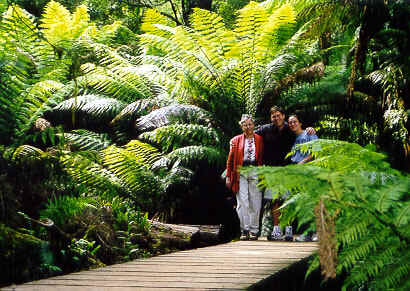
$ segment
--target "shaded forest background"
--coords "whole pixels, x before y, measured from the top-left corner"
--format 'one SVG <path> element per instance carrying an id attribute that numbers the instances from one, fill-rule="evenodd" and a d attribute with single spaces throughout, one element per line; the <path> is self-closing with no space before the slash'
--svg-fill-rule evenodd
<path id="1" fill-rule="evenodd" d="M 321 251 L 312 263 L 312 269 L 320 267 L 325 278 L 335 278 L 337 274 L 348 274 L 345 284 L 357 288 L 407 288 L 410 265 L 408 248 L 409 236 L 409 130 L 410 6 L 406 1 L 334 1 L 330 0 L 222 1 L 118 1 L 110 0 L 12 1 L 0 0 L 0 184 L 0 258 L 9 268 L 2 275 L 0 284 L 25 281 L 155 254 L 155 247 L 143 248 L 150 233 L 150 218 L 170 223 L 201 224 L 223 224 L 228 222 L 224 184 L 220 177 L 225 167 L 229 138 L 241 132 L 237 123 L 242 113 L 252 114 L 259 125 L 269 122 L 269 108 L 274 105 L 282 106 L 288 114 L 297 113 L 305 126 L 313 126 L 322 140 L 305 146 L 317 157 L 310 165 L 260 169 L 262 186 L 293 192 L 283 215 L 289 220 L 296 218 L 307 231 L 326 224 L 326 229 L 317 229 L 321 236 Z M 326 253 L 325 245 L 331 245 L 330 253 Z"/>

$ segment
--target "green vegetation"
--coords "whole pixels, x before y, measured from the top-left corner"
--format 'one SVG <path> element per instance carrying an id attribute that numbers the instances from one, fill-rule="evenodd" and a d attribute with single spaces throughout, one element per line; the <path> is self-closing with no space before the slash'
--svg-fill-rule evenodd
<path id="1" fill-rule="evenodd" d="M 302 149 L 313 153 L 315 160 L 306 165 L 292 165 L 284 168 L 266 167 L 258 169 L 263 178 L 261 183 L 266 187 L 271 188 L 277 193 L 285 193 L 290 190 L 290 195 L 284 204 L 283 222 L 291 221 L 296 218 L 301 226 L 308 226 L 306 231 L 316 230 L 319 237 L 319 255 L 312 261 L 311 270 L 320 266 L 324 278 L 334 278 L 343 272 L 348 274 L 344 284 L 345 290 L 358 289 L 362 287 L 378 290 L 383 289 L 406 290 L 408 286 L 408 274 L 410 267 L 407 248 L 410 237 L 408 226 L 410 216 L 408 195 L 410 191 L 410 177 L 392 169 L 385 160 L 385 156 L 351 143 L 327 140 L 319 140 L 303 144 Z"/>
<path id="2" fill-rule="evenodd" d="M 268 121 L 268 110 L 273 105 L 279 105 L 302 118 L 305 126 L 314 126 L 322 140 L 303 146 L 317 157 L 308 165 L 260 169 L 264 185 L 281 192 L 292 190 L 283 214 L 287 220 L 295 219 L 308 230 L 316 228 L 321 238 L 319 255 L 312 263 L 312 268 L 321 266 L 325 279 L 344 273 L 346 289 L 408 289 L 409 257 L 408 247 L 409 139 L 409 29 L 410 5 L 405 1 L 335 1 L 331 0 L 221 1 L 122 1 L 106 0 L 14 1 L 0 0 L 0 240 L 2 259 L 11 268 L 1 274 L 0 285 L 34 279 L 156 254 L 155 245 L 169 250 L 153 237 L 148 218 L 157 218 L 167 222 L 182 222 L 196 211 L 194 200 L 218 205 L 223 186 L 218 179 L 224 167 L 229 139 L 240 131 L 237 122 L 243 112 L 252 114 L 260 124 Z M 22 257 L 19 250 L 30 247 L 30 253 Z"/>

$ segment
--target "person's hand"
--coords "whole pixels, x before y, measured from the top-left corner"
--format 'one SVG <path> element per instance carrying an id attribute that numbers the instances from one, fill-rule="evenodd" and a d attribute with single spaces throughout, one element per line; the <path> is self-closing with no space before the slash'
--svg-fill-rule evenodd
<path id="1" fill-rule="evenodd" d="M 308 127 L 307 129 L 306 127 L 306 132 L 310 135 L 315 135 L 316 133 L 315 129 L 312 127 Z"/>
<path id="2" fill-rule="evenodd" d="M 230 180 L 229 177 L 226 177 L 225 183 L 226 181 L 226 186 L 228 189 L 232 189 L 231 188 L 232 185 Z"/>

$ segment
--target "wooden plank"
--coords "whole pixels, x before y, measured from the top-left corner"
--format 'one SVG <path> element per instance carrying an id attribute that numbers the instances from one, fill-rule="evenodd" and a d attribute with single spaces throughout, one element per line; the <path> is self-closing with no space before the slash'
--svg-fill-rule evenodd
<path id="1" fill-rule="evenodd" d="M 185 282 L 180 280 L 176 281 L 161 282 L 157 281 L 141 281 L 137 280 L 131 281 L 118 281 L 90 280 L 86 281 L 72 280 L 47 280 L 47 279 L 40 282 L 35 282 L 27 283 L 27 285 L 32 285 L 39 286 L 37 285 L 48 286 L 78 286 L 101 287 L 133 287 L 138 288 L 146 287 L 171 288 L 244 288 L 258 281 L 236 282 L 227 282 L 222 280 L 219 282 L 208 281 L 202 282 Z"/>
<path id="2" fill-rule="evenodd" d="M 312 254 L 317 248 L 316 243 L 304 243 L 272 242 L 261 240 L 257 241 L 240 241 L 204 248 L 178 252 L 146 259 L 140 259 L 125 263 L 105 267 L 32 282 L 16 286 L 5 287 L 0 290 L 68 290 L 73 291 L 82 290 L 86 291 L 95 290 L 119 291 L 138 290 L 233 290 L 242 290 L 260 281 L 295 262 Z"/>

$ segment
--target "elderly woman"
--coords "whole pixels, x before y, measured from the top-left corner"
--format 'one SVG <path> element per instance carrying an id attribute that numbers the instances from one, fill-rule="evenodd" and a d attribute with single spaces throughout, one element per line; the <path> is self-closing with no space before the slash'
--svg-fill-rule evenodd
<path id="1" fill-rule="evenodd" d="M 263 145 L 263 141 L 262 137 L 254 133 L 254 123 L 252 117 L 248 115 L 243 115 L 239 123 L 242 129 L 243 133 L 234 137 L 231 141 L 229 155 L 227 161 L 226 182 L 226 186 L 236 194 L 237 204 L 237 211 L 240 221 L 241 235 L 240 240 L 257 240 L 257 236 L 259 229 L 259 217 L 261 205 L 262 194 L 257 185 L 258 181 L 257 176 L 251 174 L 247 175 L 240 173 L 241 166 L 256 166 L 262 165 Z"/>

